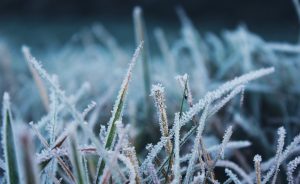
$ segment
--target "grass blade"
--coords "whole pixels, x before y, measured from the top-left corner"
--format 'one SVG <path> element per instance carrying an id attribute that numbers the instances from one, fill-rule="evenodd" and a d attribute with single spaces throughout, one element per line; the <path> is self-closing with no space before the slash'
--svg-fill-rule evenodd
<path id="1" fill-rule="evenodd" d="M 77 148 L 77 142 L 75 136 L 76 135 L 71 135 L 70 138 L 69 142 L 70 148 L 70 153 L 73 169 L 75 173 L 77 183 L 80 184 L 85 184 L 83 167 L 82 158 L 82 157 L 79 152 Z M 74 134 L 73 132 L 72 134 Z"/>
<path id="2" fill-rule="evenodd" d="M 121 88 L 119 92 L 119 94 L 114 106 L 112 116 L 109 123 L 108 134 L 105 144 L 105 148 L 111 148 L 116 131 L 116 123 L 122 116 L 123 107 L 128 89 L 129 83 L 130 81 L 133 68 L 138 58 L 139 54 L 141 51 L 143 46 L 143 42 L 141 42 L 134 54 L 130 64 L 126 75 L 122 83 Z"/>
<path id="3" fill-rule="evenodd" d="M 122 117 L 122 113 L 125 100 L 128 89 L 129 84 L 132 74 L 133 67 L 134 67 L 140 53 L 143 47 L 143 42 L 141 42 L 139 46 L 137 48 L 133 56 L 130 64 L 125 77 L 122 83 L 121 88 L 120 90 L 112 112 L 112 116 L 109 122 L 108 129 L 108 133 L 105 142 L 105 147 L 106 149 L 110 149 L 112 147 L 116 132 L 116 122 Z M 97 173 L 96 177 L 95 182 L 98 183 L 98 179 L 101 174 L 102 174 L 105 164 L 103 160 L 101 160 L 101 164 Z"/>
<path id="4" fill-rule="evenodd" d="M 30 63 L 27 62 L 27 64 L 34 80 L 37 87 L 43 104 L 47 112 L 49 112 L 50 109 L 49 108 L 50 104 L 49 103 L 48 95 L 46 87 L 42 79 L 37 72 Z M 27 59 L 29 59 L 28 57 Z"/>
<path id="5" fill-rule="evenodd" d="M 3 126 L 4 126 L 2 130 L 3 140 L 3 145 L 5 160 L 5 167 L 6 179 L 8 183 L 13 184 L 18 184 L 19 182 L 19 177 L 17 163 L 15 145 L 13 129 L 12 122 L 12 117 L 10 109 L 10 103 L 9 94 L 5 92 L 3 98 L 3 110 L 2 114 L 3 122 Z"/>

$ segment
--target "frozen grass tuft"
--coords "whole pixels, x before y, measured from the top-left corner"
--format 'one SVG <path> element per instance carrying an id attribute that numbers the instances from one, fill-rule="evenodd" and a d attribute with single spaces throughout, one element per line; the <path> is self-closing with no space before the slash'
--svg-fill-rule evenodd
<path id="1" fill-rule="evenodd" d="M 46 114 L 39 121 L 30 105 L 25 106 L 34 97 L 26 88 L 12 94 L 14 102 L 11 106 L 9 94 L 5 92 L 3 98 L 1 135 L 2 139 L 1 147 L 4 153 L 0 158 L 0 182 L 11 184 L 23 182 L 28 183 L 76 183 L 80 184 L 119 183 L 141 184 L 146 183 L 239 183 L 258 184 L 287 182 L 280 172 L 286 171 L 288 183 L 297 183 L 296 168 L 299 164 L 300 136 L 297 128 L 298 116 L 293 117 L 289 116 L 299 106 L 297 102 L 300 89 L 297 83 L 299 78 L 298 65 L 299 44 L 270 43 L 251 33 L 243 26 L 232 32 L 224 32 L 221 38 L 211 33 L 201 36 L 183 9 L 178 8 L 177 12 L 182 25 L 181 36 L 170 44 L 167 36 L 161 28 L 155 29 L 155 34 L 162 57 L 160 63 L 150 57 L 145 23 L 142 8 L 136 7 L 133 12 L 134 26 L 137 46 L 124 76 L 123 71 L 130 55 L 120 47 L 117 41 L 102 24 L 93 24 L 91 31 L 76 35 L 83 43 L 85 52 L 78 54 L 69 46 L 56 55 L 58 59 L 65 61 L 97 58 L 97 62 L 83 65 L 71 64 L 68 69 L 72 72 L 65 72 L 66 67 L 57 67 L 64 71 L 62 76 L 69 76 L 70 81 L 48 73 L 41 63 L 31 53 L 29 47 L 23 46 L 22 52 L 33 77 L 23 80 L 31 84 L 39 95 Z M 85 67 L 87 74 L 92 76 L 91 84 L 85 82 L 77 89 L 78 75 L 82 75 Z M 284 118 L 274 119 L 268 110 L 273 108 L 283 114 Z M 108 52 L 98 49 L 98 42 L 102 43 Z M 106 58 L 114 59 L 108 65 L 101 61 Z M 133 69 L 140 59 L 141 69 Z M 116 86 L 120 88 L 114 101 Z M 17 103 L 19 98 L 24 99 L 24 104 Z M 266 148 L 255 151 L 253 146 Z M 157 120 L 160 131 L 154 129 Z M 156 107 L 158 120 L 152 110 Z M 90 39 L 95 37 L 96 42 L 92 45 Z M 281 98 L 288 92 L 289 98 Z M 151 95 L 154 100 L 154 105 L 149 99 Z M 296 7 L 300 6 L 298 1 L 294 1 Z M 191 60 L 189 68 L 184 65 Z M 281 125 L 276 134 L 272 132 Z M 161 70 L 165 66 L 171 66 L 166 70 Z M 73 84 L 73 90 L 69 87 L 69 83 Z M 244 140 L 245 134 L 250 140 Z M 176 85 L 176 79 L 179 84 L 179 89 Z M 263 162 L 262 157 L 269 159 Z M 278 80 L 278 76 L 282 76 L 282 80 Z M 91 75 L 92 71 L 98 75 Z"/>

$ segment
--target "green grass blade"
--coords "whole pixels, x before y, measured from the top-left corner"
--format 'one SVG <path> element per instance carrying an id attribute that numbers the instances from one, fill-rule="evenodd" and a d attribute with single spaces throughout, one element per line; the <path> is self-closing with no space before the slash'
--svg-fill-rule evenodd
<path id="1" fill-rule="evenodd" d="M 8 93 L 4 93 L 3 100 L 3 110 L 2 114 L 3 122 L 3 127 L 2 131 L 3 139 L 3 145 L 5 160 L 5 167 L 6 179 L 8 183 L 13 184 L 18 184 L 19 182 L 19 178 L 17 162 L 14 137 L 12 122 L 12 116 L 10 110 L 10 104 L 9 95 Z"/>
<path id="2" fill-rule="evenodd" d="M 85 176 L 83 168 L 82 157 L 77 148 L 77 142 L 74 134 L 70 138 L 69 144 L 70 146 L 70 152 L 71 160 L 73 168 L 73 170 L 75 173 L 77 184 L 85 184 L 85 179 L 84 181 Z"/>
<path id="3" fill-rule="evenodd" d="M 120 91 L 116 101 L 112 112 L 112 116 L 109 122 L 108 132 L 105 143 L 105 148 L 110 150 L 113 145 L 113 141 L 115 137 L 116 131 L 116 122 L 121 119 L 123 110 L 124 103 L 126 98 L 126 96 L 128 89 L 130 80 L 132 75 L 132 71 L 134 66 L 143 47 L 143 42 L 141 42 L 137 48 L 133 56 L 130 64 L 125 77 L 122 83 Z M 101 163 L 95 179 L 95 183 L 98 183 L 98 179 L 101 175 L 105 166 L 105 164 L 103 160 L 101 160 Z"/>
<path id="4" fill-rule="evenodd" d="M 132 75 L 132 71 L 135 64 L 141 51 L 143 46 L 143 42 L 141 42 L 134 54 L 132 59 L 125 77 L 122 83 L 121 88 L 119 92 L 119 94 L 114 106 L 112 116 L 109 123 L 108 134 L 105 144 L 105 148 L 111 148 L 113 140 L 115 136 L 116 130 L 116 123 L 122 116 L 123 108 L 127 93 L 130 80 Z"/>

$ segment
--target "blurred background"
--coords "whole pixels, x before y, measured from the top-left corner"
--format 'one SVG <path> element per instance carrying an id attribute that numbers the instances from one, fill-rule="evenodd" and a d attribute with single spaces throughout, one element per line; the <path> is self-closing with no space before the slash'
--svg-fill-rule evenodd
<path id="1" fill-rule="evenodd" d="M 131 15 L 134 6 L 139 5 L 143 8 L 147 24 L 150 33 L 154 26 L 160 26 L 167 29 L 178 29 L 180 25 L 175 10 L 175 6 L 182 6 L 193 21 L 200 32 L 212 31 L 219 32 L 224 28 L 231 29 L 242 23 L 247 25 L 248 29 L 262 36 L 266 39 L 272 39 L 294 41 L 297 36 L 298 24 L 296 13 L 291 0 L 234 0 L 222 1 L 214 0 L 184 1 L 136 0 L 111 0 L 109 1 L 99 0 L 1 0 L 0 5 L 0 35 L 6 38 L 14 44 L 19 45 L 23 43 L 32 44 L 38 44 L 39 48 L 50 46 L 47 39 L 51 39 L 53 44 L 57 42 L 64 43 L 69 37 L 69 35 L 74 33 L 83 27 L 88 26 L 95 22 L 102 22 L 118 38 L 125 41 L 120 44 L 126 44 L 134 39 Z M 122 31 L 127 34 L 118 34 Z M 34 35 L 34 40 L 30 35 Z"/>

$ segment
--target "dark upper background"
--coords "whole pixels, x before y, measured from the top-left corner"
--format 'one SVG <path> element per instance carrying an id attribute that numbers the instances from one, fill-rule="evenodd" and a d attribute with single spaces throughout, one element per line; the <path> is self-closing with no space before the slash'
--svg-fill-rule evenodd
<path id="1" fill-rule="evenodd" d="M 176 1 L 172 0 L 75 0 L 0 0 L 0 34 L 7 35 L 13 39 L 22 38 L 27 43 L 31 41 L 25 33 L 38 29 L 37 40 L 42 31 L 63 29 L 70 31 L 60 32 L 62 34 L 68 35 L 77 31 L 82 25 L 87 26 L 96 21 L 99 21 L 108 26 L 113 33 L 118 34 L 119 31 L 115 25 L 128 25 L 131 29 L 132 23 L 131 18 L 132 10 L 135 5 L 140 5 L 144 11 L 146 21 L 151 30 L 151 26 L 175 27 L 177 32 L 179 28 L 179 23 L 174 8 L 179 5 L 183 7 L 200 31 L 220 31 L 224 29 L 233 29 L 241 23 L 245 23 L 250 31 L 257 33 L 267 39 L 283 41 L 295 41 L 297 37 L 298 27 L 298 22 L 295 10 L 293 6 L 292 0 L 193 0 Z M 20 29 L 16 29 L 16 25 L 20 26 Z M 19 30 L 25 31 L 21 34 Z"/>
<path id="2" fill-rule="evenodd" d="M 1 16 L 5 15 L 12 16 L 49 16 L 58 18 L 62 16 L 77 16 L 81 17 L 92 16 L 125 16 L 131 13 L 132 9 L 135 5 L 141 5 L 149 16 L 156 18 L 172 18 L 174 15 L 173 7 L 177 5 L 182 5 L 189 13 L 193 17 L 197 19 L 214 18 L 218 18 L 229 22 L 250 21 L 269 22 L 273 23 L 281 21 L 286 21 L 290 22 L 295 21 L 296 17 L 294 11 L 291 0 L 193 0 L 195 1 L 187 0 L 183 1 L 165 0 L 86 0 L 0 0 L 0 12 Z"/>

